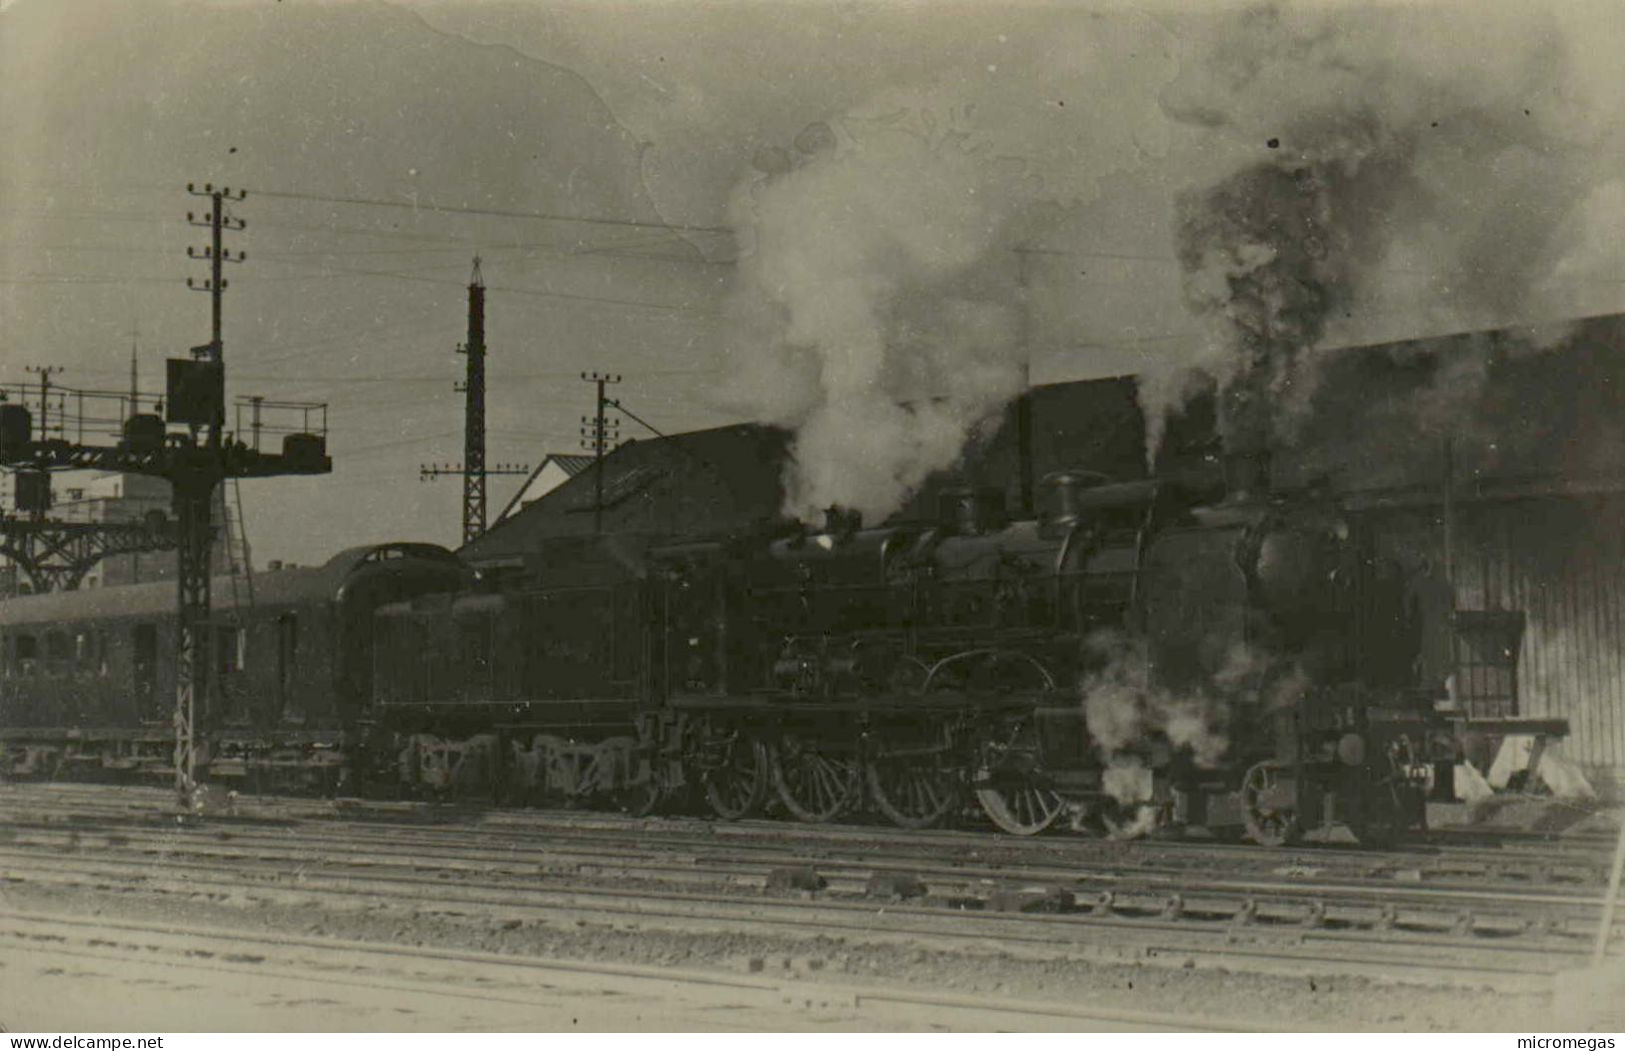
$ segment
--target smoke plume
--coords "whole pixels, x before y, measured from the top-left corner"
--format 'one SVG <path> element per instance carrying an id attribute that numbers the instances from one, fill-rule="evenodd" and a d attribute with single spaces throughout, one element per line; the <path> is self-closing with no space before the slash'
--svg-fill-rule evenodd
<path id="1" fill-rule="evenodd" d="M 1024 377 L 1017 328 L 1014 257 L 992 250 L 1007 241 L 1025 203 L 1003 183 L 1023 179 L 955 126 L 937 127 L 923 109 L 880 125 L 846 121 L 841 132 L 797 137 L 810 153 L 796 166 L 765 176 L 748 196 L 748 228 L 754 236 L 747 275 L 751 338 L 769 349 L 743 358 L 784 373 L 780 383 L 751 383 L 784 399 L 769 415 L 795 428 L 793 473 L 786 481 L 786 511 L 807 518 L 832 503 L 855 508 L 873 521 L 895 511 L 929 473 L 954 463 L 970 431 L 1021 390 Z"/>
<path id="2" fill-rule="evenodd" d="M 1096 199 L 1102 177 L 1144 161 L 1146 126 L 1158 126 L 1155 94 L 1171 75 L 1160 56 L 1135 53 L 1160 33 L 1147 19 L 1131 16 L 1105 21 L 1079 19 L 1080 30 L 1022 48 L 1008 64 L 965 65 L 929 84 L 892 90 L 850 113 L 811 126 L 783 146 L 758 152 L 753 175 L 736 189 L 733 213 L 742 246 L 733 303 L 732 402 L 795 432 L 785 510 L 803 518 L 833 503 L 856 509 L 872 522 L 898 509 L 931 473 L 955 464 L 968 437 L 1021 391 L 1028 375 L 1027 288 L 1022 250 L 1063 215 Z M 1088 102 L 1114 86 L 1126 94 L 1112 121 Z"/>
<path id="3" fill-rule="evenodd" d="M 1202 48 L 1162 98 L 1169 116 L 1252 157 L 1179 198 L 1176 238 L 1187 302 L 1210 333 L 1195 360 L 1168 363 L 1204 371 L 1217 386 L 1220 434 L 1243 445 L 1292 440 L 1320 375 L 1315 349 L 1334 337 L 1340 320 L 1399 304 L 1413 326 L 1419 314 L 1446 328 L 1461 316 L 1498 324 L 1540 313 L 1542 290 L 1565 264 L 1564 232 L 1578 201 L 1608 207 L 1613 195 L 1587 190 L 1604 169 L 1594 161 L 1599 115 L 1575 101 L 1564 35 L 1548 15 L 1453 11 L 1446 23 L 1437 12 L 1370 8 L 1300 13 L 1269 7 L 1236 16 Z M 1163 377 L 1145 387 L 1154 427 L 1186 386 Z M 1440 48 L 1438 33 L 1464 23 L 1479 48 Z"/>

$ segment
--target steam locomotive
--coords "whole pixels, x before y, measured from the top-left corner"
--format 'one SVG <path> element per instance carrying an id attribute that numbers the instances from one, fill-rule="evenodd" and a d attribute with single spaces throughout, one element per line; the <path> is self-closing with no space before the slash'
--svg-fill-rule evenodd
<path id="1" fill-rule="evenodd" d="M 837 508 L 819 529 L 791 523 L 742 535 L 702 538 L 615 535 L 545 539 L 523 565 L 476 578 L 450 551 L 424 544 L 381 544 L 345 552 L 322 567 L 260 576 L 255 602 L 217 615 L 203 775 L 391 794 L 485 793 L 516 802 L 612 806 L 637 813 L 694 801 L 727 820 L 775 808 L 800 821 L 830 821 L 867 806 L 902 828 L 927 828 L 977 806 L 998 829 L 1027 836 L 1064 822 L 1119 832 L 1197 825 L 1278 846 L 1333 823 L 1380 841 L 1421 824 L 1428 789 L 1449 766 L 1427 697 L 1414 682 L 1420 631 L 1403 574 L 1324 496 L 1268 496 L 1262 460 L 1233 457 L 1227 486 L 1170 479 L 1117 483 L 1081 470 L 1048 476 L 1034 517 L 1011 519 L 999 491 L 949 490 L 934 521 L 869 527 Z M 169 584 L 26 597 L 0 604 L 0 742 L 10 775 L 162 771 L 168 759 Z"/>
<path id="2" fill-rule="evenodd" d="M 1380 841 L 1422 824 L 1425 797 L 1453 758 L 1415 678 L 1421 631 L 1404 577 L 1326 497 L 1270 498 L 1258 458 L 1238 457 L 1223 495 L 1180 480 L 1117 482 L 1076 470 L 1047 477 L 1039 515 L 1011 521 L 998 491 L 950 491 L 935 522 L 864 528 L 856 516 L 833 509 L 823 525 L 701 540 L 619 536 L 546 540 L 525 565 L 460 593 L 423 594 L 379 607 L 373 624 L 373 697 L 356 727 L 355 776 L 388 790 L 487 791 L 516 801 L 604 803 L 640 813 L 696 796 L 719 818 L 736 819 L 772 806 L 801 821 L 830 821 L 866 805 L 902 828 L 928 828 L 974 804 L 1001 830 L 1031 835 L 1062 822 L 1122 833 L 1151 827 L 1199 825 L 1278 846 L 1333 823 Z"/>

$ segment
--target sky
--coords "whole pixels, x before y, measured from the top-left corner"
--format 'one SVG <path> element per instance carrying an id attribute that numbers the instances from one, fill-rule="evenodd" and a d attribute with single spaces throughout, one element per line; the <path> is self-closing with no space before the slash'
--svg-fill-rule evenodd
<path id="1" fill-rule="evenodd" d="M 0 10 L 0 383 L 27 379 L 27 365 L 58 365 L 65 386 L 122 390 L 136 345 L 145 389 L 157 390 L 163 359 L 208 340 L 208 300 L 184 285 L 205 272 L 184 253 L 205 232 L 186 224 L 189 181 L 245 188 L 224 310 L 228 394 L 328 402 L 333 475 L 243 483 L 246 524 L 257 558 L 314 562 L 349 544 L 405 537 L 456 542 L 461 496 L 455 477 L 420 483 L 418 465 L 461 458 L 463 289 L 476 253 L 487 285 L 489 461 L 527 463 L 578 449 L 580 417 L 593 407 L 582 370 L 619 372 L 626 407 L 665 432 L 757 418 L 797 429 L 803 470 L 789 485 L 796 511 L 833 498 L 875 511 L 952 458 L 968 425 L 1024 383 L 1163 371 L 1223 353 L 1207 286 L 1216 256 L 1180 255 L 1203 192 L 1253 165 L 1335 172 L 1332 218 L 1350 225 L 1336 246 L 1359 258 L 1316 342 L 1329 346 L 1619 311 L 1625 304 L 1621 273 L 1625 14 L 1614 4 L 1241 5 L 983 2 L 398 2 L 13 0 Z M 521 479 L 491 479 L 493 516 Z M 898 415 L 896 404 L 926 400 L 943 411 Z"/>

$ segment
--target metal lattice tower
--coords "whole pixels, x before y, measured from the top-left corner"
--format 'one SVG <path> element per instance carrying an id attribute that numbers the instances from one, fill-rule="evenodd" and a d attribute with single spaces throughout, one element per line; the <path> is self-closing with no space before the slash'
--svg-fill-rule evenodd
<path id="1" fill-rule="evenodd" d="M 463 385 L 465 396 L 465 434 L 464 438 L 462 536 L 464 544 L 474 541 L 485 532 L 487 517 L 486 436 L 485 415 L 485 380 L 484 287 L 481 274 L 479 257 L 475 255 L 468 293 L 467 339 L 463 351 L 466 356 L 466 378 Z"/>
<path id="2" fill-rule="evenodd" d="M 448 474 L 461 474 L 463 482 L 462 519 L 462 542 L 467 545 L 486 531 L 488 479 L 491 475 L 524 475 L 530 468 L 521 465 L 503 464 L 490 467 L 486 461 L 485 294 L 479 257 L 475 256 L 469 289 L 466 343 L 456 349 L 467 357 L 465 379 L 456 384 L 456 390 L 465 394 L 464 432 L 464 453 L 461 465 L 420 465 L 420 479 L 425 481 Z"/>

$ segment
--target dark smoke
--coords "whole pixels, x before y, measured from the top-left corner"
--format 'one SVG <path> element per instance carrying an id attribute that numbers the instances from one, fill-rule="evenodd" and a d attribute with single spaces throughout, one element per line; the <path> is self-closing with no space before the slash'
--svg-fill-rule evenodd
<path id="1" fill-rule="evenodd" d="M 1165 112 L 1212 140 L 1213 150 L 1250 155 L 1221 177 L 1187 191 L 1178 201 L 1177 248 L 1188 305 L 1209 324 L 1209 338 L 1196 359 L 1169 363 L 1175 369 L 1198 369 L 1219 387 L 1220 431 L 1227 440 L 1252 445 L 1293 440 L 1320 376 L 1318 348 L 1337 343 L 1339 325 L 1355 329 L 1383 312 L 1428 318 L 1446 330 L 1509 323 L 1559 308 L 1548 284 L 1564 268 L 1568 219 L 1609 175 L 1596 157 L 1600 113 L 1582 104 L 1569 67 L 1569 42 L 1551 17 L 1535 12 L 1488 11 L 1469 26 L 1487 50 L 1468 58 L 1435 42 L 1450 23 L 1427 11 L 1350 9 L 1309 14 L 1268 7 L 1235 16 L 1186 63 L 1186 72 L 1164 95 Z M 1161 418 L 1190 384 L 1163 380 L 1144 387 L 1155 440 Z"/>

